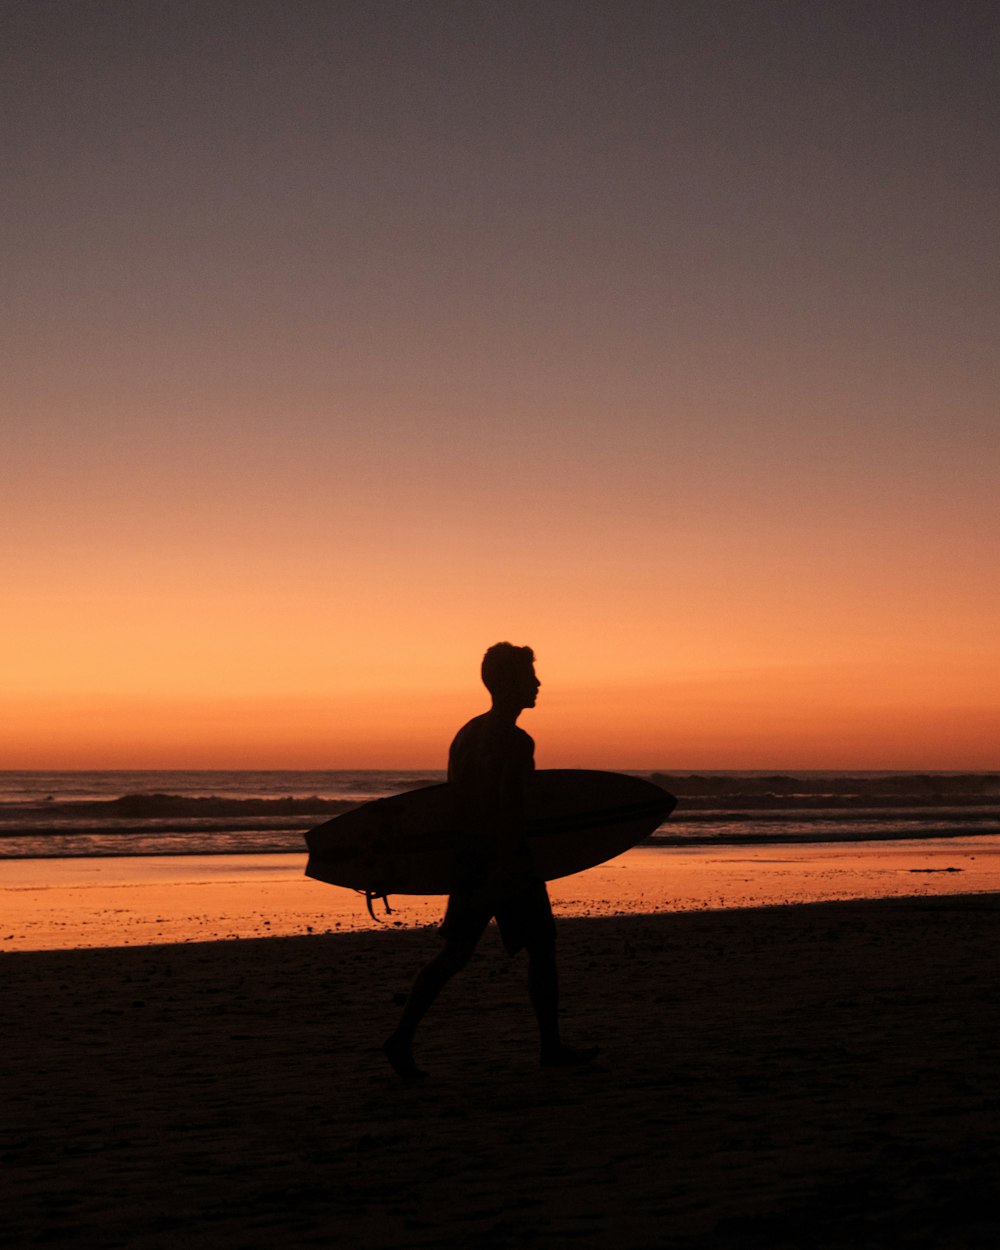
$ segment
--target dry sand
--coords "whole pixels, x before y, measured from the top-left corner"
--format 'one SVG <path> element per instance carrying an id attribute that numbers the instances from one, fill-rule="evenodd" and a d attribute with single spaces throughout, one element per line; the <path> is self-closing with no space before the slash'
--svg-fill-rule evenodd
<path id="1" fill-rule="evenodd" d="M 390 1030 L 414 969 L 438 944 L 428 929 L 4 955 L 3 1246 L 158 1247 L 725 1247 L 770 1250 L 840 1247 L 994 1247 L 1000 1243 L 997 938 L 1000 934 L 1000 895 L 984 895 L 566 920 L 559 926 L 567 1038 L 602 1044 L 603 1058 L 588 1071 L 554 1072 L 537 1068 L 522 958 L 508 961 L 491 931 L 473 965 L 445 993 L 418 1040 L 431 1080 L 406 1088 L 386 1069 L 375 1044 Z"/>

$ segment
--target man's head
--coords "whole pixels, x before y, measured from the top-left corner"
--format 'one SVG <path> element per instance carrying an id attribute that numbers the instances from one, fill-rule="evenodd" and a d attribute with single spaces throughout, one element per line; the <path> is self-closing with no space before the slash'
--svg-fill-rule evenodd
<path id="1" fill-rule="evenodd" d="M 526 708 L 534 706 L 540 685 L 534 670 L 535 657 L 531 648 L 512 645 L 508 642 L 500 642 L 490 647 L 484 655 L 481 668 L 482 679 L 493 698 L 494 702 Z"/>

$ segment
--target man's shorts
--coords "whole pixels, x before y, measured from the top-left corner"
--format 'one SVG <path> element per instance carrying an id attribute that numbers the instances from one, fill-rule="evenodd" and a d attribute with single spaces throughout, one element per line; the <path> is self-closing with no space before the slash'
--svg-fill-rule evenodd
<path id="1" fill-rule="evenodd" d="M 464 892 L 452 892 L 440 931 L 446 941 L 474 947 L 491 920 L 495 917 L 505 949 L 512 956 L 522 949 L 551 942 L 555 940 L 555 924 L 545 883 L 537 879 L 526 883 L 514 893 L 490 902 Z"/>

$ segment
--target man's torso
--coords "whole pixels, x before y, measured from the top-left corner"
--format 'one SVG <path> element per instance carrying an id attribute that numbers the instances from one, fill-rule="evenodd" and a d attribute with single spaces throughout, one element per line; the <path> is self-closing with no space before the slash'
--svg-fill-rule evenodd
<path id="1" fill-rule="evenodd" d="M 449 751 L 448 778 L 456 793 L 459 827 L 454 848 L 456 889 L 481 889 L 501 861 L 507 869 L 523 874 L 532 871 L 526 840 L 525 805 L 527 781 L 534 769 L 534 744 L 530 736 L 518 727 L 486 713 L 465 724 L 455 737 Z"/>

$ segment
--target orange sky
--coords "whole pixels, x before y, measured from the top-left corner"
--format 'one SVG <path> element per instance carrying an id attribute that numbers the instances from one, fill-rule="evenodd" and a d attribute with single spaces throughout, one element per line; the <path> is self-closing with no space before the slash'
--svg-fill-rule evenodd
<path id="1" fill-rule="evenodd" d="M 477 674 L 481 651 L 501 638 L 535 647 L 543 688 L 538 708 L 524 717 L 543 765 L 672 768 L 996 768 L 1000 725 L 996 366 L 994 135 L 977 87 L 987 70 L 970 7 L 885 30 L 833 15 L 819 39 L 803 14 L 776 33 L 746 6 L 720 4 L 712 31 L 682 10 L 550 2 L 534 9 L 480 5 L 415 12 L 358 4 L 284 14 L 252 2 L 237 33 L 211 5 L 191 24 L 116 27 L 98 12 L 58 22 L 26 10 L 13 40 L 20 70 L 7 116 L 16 157 L 8 256 L 18 314 L 3 327 L 10 369 L 0 577 L 4 590 L 0 767 L 441 767 L 454 728 L 485 705 Z"/>

